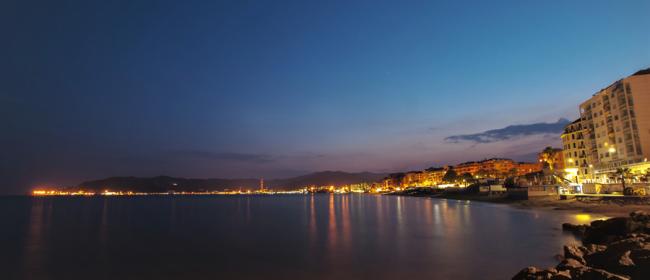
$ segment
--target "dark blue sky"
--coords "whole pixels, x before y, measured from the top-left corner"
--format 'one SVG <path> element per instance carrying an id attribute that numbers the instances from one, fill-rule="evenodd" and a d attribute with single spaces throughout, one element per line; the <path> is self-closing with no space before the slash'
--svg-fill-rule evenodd
<path id="1" fill-rule="evenodd" d="M 213 1 L 95 1 L 20 1 L 0 2 L 0 107 L 2 192 L 19 192 L 37 184 L 75 184 L 83 180 L 116 175 L 210 177 L 281 177 L 322 170 L 371 171 L 396 171 L 494 156 L 527 159 L 544 145 L 559 143 L 559 137 L 536 135 L 486 144 L 445 142 L 446 136 L 475 133 L 516 124 L 554 122 L 561 117 L 576 118 L 578 103 L 609 83 L 650 65 L 650 1 L 351 1 Z"/>

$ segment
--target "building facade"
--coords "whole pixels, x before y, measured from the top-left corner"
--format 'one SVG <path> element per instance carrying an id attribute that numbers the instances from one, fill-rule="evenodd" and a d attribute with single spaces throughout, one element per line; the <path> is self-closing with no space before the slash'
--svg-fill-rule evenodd
<path id="1" fill-rule="evenodd" d="M 541 170 L 541 163 L 532 163 L 516 162 L 510 159 L 493 158 L 475 162 L 467 162 L 459 164 L 454 167 L 455 172 L 459 175 L 467 173 L 475 177 L 484 178 L 505 178 L 511 176 L 517 176 L 539 171 Z"/>
<path id="2" fill-rule="evenodd" d="M 596 176 L 614 171 L 619 167 L 646 161 L 650 154 L 650 71 L 639 71 L 630 77 L 620 80 L 595 94 L 591 98 L 580 105 L 581 118 L 585 124 L 587 131 L 589 158 L 596 169 Z"/>
<path id="3" fill-rule="evenodd" d="M 542 170 L 542 165 L 540 162 L 530 163 L 523 162 L 519 162 L 517 166 L 517 169 L 516 176 L 522 176 L 527 174 L 532 173 L 538 172 Z"/>
<path id="4" fill-rule="evenodd" d="M 647 162 L 650 157 L 650 69 L 646 69 L 620 80 L 601 90 L 580 105 L 580 119 L 567 126 L 562 136 L 564 160 L 568 173 L 575 171 L 575 175 L 579 180 L 587 181 L 595 180 L 601 182 L 609 181 L 618 168 L 635 167 L 636 170 L 642 170 Z"/>
<path id="5" fill-rule="evenodd" d="M 563 150 L 562 148 L 565 176 L 565 178 L 576 183 L 583 179 L 591 178 L 593 175 L 593 166 L 592 161 L 588 160 L 586 148 L 586 141 L 585 137 L 586 133 L 581 117 L 565 127 L 563 134 L 561 135 L 563 146 Z"/>

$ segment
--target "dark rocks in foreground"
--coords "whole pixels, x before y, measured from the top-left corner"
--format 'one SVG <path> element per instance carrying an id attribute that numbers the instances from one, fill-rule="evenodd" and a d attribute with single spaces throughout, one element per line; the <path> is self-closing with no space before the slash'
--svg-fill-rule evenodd
<path id="1" fill-rule="evenodd" d="M 525 268 L 512 278 L 516 280 L 563 279 L 650 279 L 650 215 L 642 212 L 632 212 L 629 217 L 622 217 L 593 222 L 589 225 L 581 225 L 563 224 L 563 229 L 572 232 L 582 238 L 583 245 L 568 245 L 564 247 L 564 259 L 555 268 L 543 269 L 532 267 Z"/>

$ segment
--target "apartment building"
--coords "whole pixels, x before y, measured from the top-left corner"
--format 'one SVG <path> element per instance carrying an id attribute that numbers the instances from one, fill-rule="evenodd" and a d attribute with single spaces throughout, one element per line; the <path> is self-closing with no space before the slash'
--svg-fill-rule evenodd
<path id="1" fill-rule="evenodd" d="M 566 174 L 566 178 L 572 181 L 577 182 L 581 179 L 591 178 L 593 175 L 593 167 L 592 162 L 588 160 L 587 155 L 585 134 L 586 136 L 586 130 L 583 125 L 582 119 L 580 118 L 565 127 L 563 134 L 561 136 L 563 144 L 562 154 L 563 152 L 563 162 Z"/>
<path id="2" fill-rule="evenodd" d="M 601 90 L 580 105 L 580 119 L 567 126 L 562 137 L 566 168 L 576 168 L 576 175 L 586 179 L 593 175 L 594 179 L 606 180 L 619 167 L 633 167 L 639 165 L 645 165 L 650 157 L 650 69 L 645 69 L 618 81 Z"/>

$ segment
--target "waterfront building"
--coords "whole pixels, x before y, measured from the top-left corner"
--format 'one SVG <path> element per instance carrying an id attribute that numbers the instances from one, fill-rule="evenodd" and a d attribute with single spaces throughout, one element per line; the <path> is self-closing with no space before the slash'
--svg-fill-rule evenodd
<path id="1" fill-rule="evenodd" d="M 492 158 L 476 162 L 474 161 L 462 163 L 454 167 L 455 172 L 459 175 L 465 174 L 469 174 L 475 177 L 486 178 L 501 178 L 517 174 L 518 163 L 510 159 L 496 158 Z"/>
<path id="2" fill-rule="evenodd" d="M 427 169 L 423 171 L 412 171 L 405 173 L 402 179 L 401 186 L 406 187 L 426 187 L 435 186 L 442 183 L 442 179 L 446 173 L 449 168 L 447 167 L 433 167 Z"/>
<path id="3" fill-rule="evenodd" d="M 391 174 L 390 174 L 382 180 L 381 184 L 381 188 L 384 189 L 393 189 L 406 187 L 403 185 L 404 181 L 405 173 L 393 173 Z"/>
<path id="4" fill-rule="evenodd" d="M 402 186 L 406 187 L 410 187 L 421 186 L 421 182 L 423 181 L 423 172 L 421 171 L 410 171 L 405 174 L 403 178 L 402 185 Z"/>
<path id="5" fill-rule="evenodd" d="M 566 126 L 561 136 L 563 144 L 563 149 L 562 149 L 564 165 L 564 177 L 569 180 L 577 183 L 582 180 L 593 177 L 593 164 L 588 158 L 586 148 L 586 138 L 585 140 L 586 130 L 580 117 Z"/>
<path id="6" fill-rule="evenodd" d="M 618 168 L 632 168 L 641 172 L 648 167 L 647 161 L 650 156 L 650 69 L 646 69 L 618 81 L 601 90 L 580 105 L 581 122 L 584 128 L 585 144 L 585 150 L 588 162 L 594 166 L 594 178 L 601 182 L 609 181 Z"/>
<path id="7" fill-rule="evenodd" d="M 424 174 L 424 180 L 423 185 L 426 186 L 435 186 L 442 183 L 442 180 L 444 176 L 449 169 L 449 167 L 444 166 L 446 167 L 432 167 L 427 169 L 423 172 Z"/>
<path id="8" fill-rule="evenodd" d="M 465 174 L 467 173 L 472 175 L 473 176 L 477 176 L 474 174 L 477 174 L 480 169 L 480 163 L 475 161 L 471 161 L 467 162 L 461 163 L 453 167 L 453 169 L 458 175 Z"/>
<path id="9" fill-rule="evenodd" d="M 516 172 L 515 176 L 520 176 L 532 173 L 538 172 L 542 170 L 542 163 L 538 162 L 531 163 L 523 162 L 519 162 L 518 164 L 517 162 Z"/>

